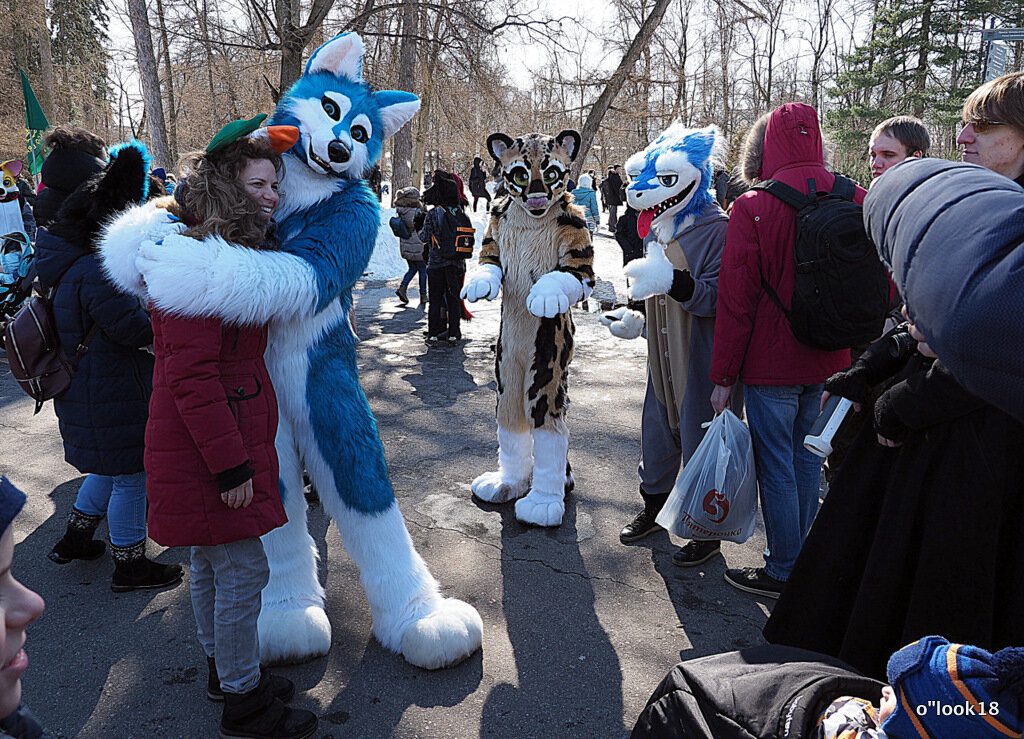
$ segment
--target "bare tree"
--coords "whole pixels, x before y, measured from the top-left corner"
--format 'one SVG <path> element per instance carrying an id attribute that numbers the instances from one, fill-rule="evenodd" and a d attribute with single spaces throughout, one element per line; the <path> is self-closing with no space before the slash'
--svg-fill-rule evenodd
<path id="1" fill-rule="evenodd" d="M 414 93 L 416 71 L 418 23 L 418 14 L 415 0 L 402 0 L 402 36 L 399 56 L 398 89 Z M 412 126 L 407 125 L 402 127 L 394 136 L 393 147 L 392 194 L 400 188 L 414 184 L 412 177 L 412 163 L 413 153 Z M 373 0 L 368 0 L 368 5 L 372 6 Z"/>
<path id="2" fill-rule="evenodd" d="M 135 43 L 149 130 L 153 161 L 158 166 L 170 166 L 171 162 L 155 57 L 149 23 L 144 0 L 127 0 Z"/>
<path id="3" fill-rule="evenodd" d="M 656 0 L 650 13 L 644 21 L 635 37 L 597 100 L 591 108 L 581 132 L 581 144 L 580 151 L 575 160 L 571 171 L 574 178 L 578 177 L 597 131 L 605 114 L 625 82 L 627 77 L 641 53 L 649 44 L 651 39 L 667 10 L 671 0 Z"/>

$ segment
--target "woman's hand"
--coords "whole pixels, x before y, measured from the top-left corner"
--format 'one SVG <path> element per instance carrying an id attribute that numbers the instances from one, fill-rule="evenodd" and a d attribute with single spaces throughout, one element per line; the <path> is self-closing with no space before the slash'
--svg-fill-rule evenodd
<path id="1" fill-rule="evenodd" d="M 903 445 L 903 441 L 898 441 L 892 440 L 882 436 L 881 434 L 876 434 L 877 438 L 877 442 L 881 445 L 885 447 L 891 448 L 895 448 Z"/>
<path id="2" fill-rule="evenodd" d="M 233 509 L 249 507 L 253 499 L 253 487 L 251 479 L 238 486 L 221 494 L 222 501 L 229 507 Z"/>

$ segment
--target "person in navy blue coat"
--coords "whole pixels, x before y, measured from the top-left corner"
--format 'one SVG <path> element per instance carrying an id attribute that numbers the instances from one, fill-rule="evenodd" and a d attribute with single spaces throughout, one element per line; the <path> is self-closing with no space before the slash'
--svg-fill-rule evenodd
<path id="1" fill-rule="evenodd" d="M 64 535 L 48 556 L 54 563 L 65 564 L 74 559 L 96 559 L 104 553 L 104 544 L 92 536 L 106 514 L 115 569 L 111 585 L 114 592 L 178 584 L 183 574 L 180 565 L 159 565 L 145 557 L 146 523 L 146 497 L 143 453 L 154 360 L 148 349 L 154 339 L 148 313 L 136 298 L 120 292 L 106 277 L 93 246 L 105 218 L 143 199 L 149 193 L 145 149 L 139 144 L 111 151 L 111 161 L 103 172 L 82 184 L 65 201 L 49 227 L 40 229 L 36 246 L 38 277 L 44 286 L 55 287 L 53 312 L 62 347 L 70 359 L 85 340 L 89 339 L 68 391 L 53 400 L 68 463 L 88 475 L 79 492 Z"/>

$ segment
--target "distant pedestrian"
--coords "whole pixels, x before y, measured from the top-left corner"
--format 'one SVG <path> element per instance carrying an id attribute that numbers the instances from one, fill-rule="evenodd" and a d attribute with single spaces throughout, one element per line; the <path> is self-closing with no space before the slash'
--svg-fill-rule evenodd
<path id="1" fill-rule="evenodd" d="M 396 211 L 409 233 L 408 238 L 400 238 L 400 249 L 402 258 L 408 263 L 408 270 L 402 279 L 401 285 L 395 292 L 402 304 L 408 304 L 407 289 L 414 276 L 419 276 L 419 306 L 421 310 L 427 305 L 428 295 L 425 246 L 419 235 L 426 215 L 426 210 L 421 201 L 419 191 L 413 187 L 407 187 L 398 191 L 395 202 Z"/>
<path id="2" fill-rule="evenodd" d="M 490 206 L 491 196 L 486 186 L 486 181 L 487 175 L 483 167 L 483 161 L 481 157 L 476 157 L 469 178 L 469 184 L 470 192 L 473 198 L 473 212 L 477 211 L 477 204 L 480 198 L 485 199 L 488 210 Z"/>
<path id="3" fill-rule="evenodd" d="M 623 253 L 623 266 L 644 256 L 644 241 L 639 235 L 637 229 L 638 212 L 627 204 L 626 210 L 616 222 L 615 237 Z"/>
<path id="4" fill-rule="evenodd" d="M 456 344 L 461 338 L 462 303 L 459 297 L 466 271 L 465 259 L 454 255 L 455 222 L 464 217 L 465 198 L 462 192 L 461 180 L 451 173 L 435 170 L 432 186 L 423 193 L 423 203 L 432 206 L 425 219 L 420 238 L 426 246 L 428 258 L 427 265 L 429 307 L 427 344 L 433 346 L 445 340 L 450 344 Z"/>
<path id="5" fill-rule="evenodd" d="M 608 212 L 608 227 L 610 232 L 616 233 L 618 217 L 618 208 L 625 203 L 625 184 L 622 178 L 620 164 L 609 168 L 606 179 L 601 185 L 602 200 Z"/>
<path id="6" fill-rule="evenodd" d="M 593 180 L 591 174 L 585 174 L 580 176 L 579 184 L 573 192 L 574 202 L 583 208 L 585 215 L 589 232 L 592 236 L 599 226 L 600 218 L 595 190 L 593 188 Z"/>

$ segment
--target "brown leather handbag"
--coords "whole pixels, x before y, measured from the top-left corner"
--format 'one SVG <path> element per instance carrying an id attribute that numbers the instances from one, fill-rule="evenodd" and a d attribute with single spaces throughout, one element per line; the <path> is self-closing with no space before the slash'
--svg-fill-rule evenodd
<path id="1" fill-rule="evenodd" d="M 37 281 L 33 287 L 33 294 L 8 323 L 4 332 L 4 343 L 12 375 L 26 393 L 36 401 L 35 413 L 39 412 L 45 401 L 59 396 L 68 389 L 79 364 L 99 326 L 94 324 L 77 347 L 73 358 L 69 361 L 61 345 L 53 315 L 52 300 L 57 286 L 45 291 Z"/>

